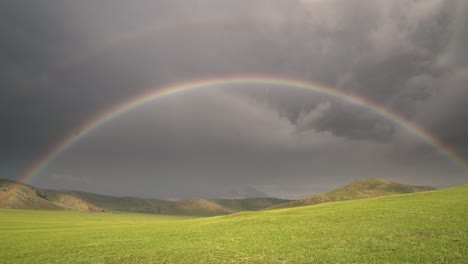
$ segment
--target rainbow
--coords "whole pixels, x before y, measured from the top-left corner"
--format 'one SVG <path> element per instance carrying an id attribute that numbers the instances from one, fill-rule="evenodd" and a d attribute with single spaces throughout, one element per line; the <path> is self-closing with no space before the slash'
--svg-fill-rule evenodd
<path id="1" fill-rule="evenodd" d="M 44 74 L 33 80 L 25 81 L 32 84 L 52 81 L 57 77 L 66 72 L 89 62 L 103 54 L 117 50 L 131 44 L 147 40 L 160 35 L 167 34 L 184 30 L 195 30 L 199 27 L 204 27 L 214 25 L 233 25 L 251 22 L 254 23 L 273 23 L 278 22 L 274 19 L 269 17 L 229 17 L 225 18 L 215 17 L 210 18 L 201 18 L 170 23 L 171 22 L 161 22 L 161 24 L 151 26 L 138 31 L 122 35 L 109 41 L 101 46 L 93 48 L 89 50 L 81 52 L 73 56 L 68 58 L 50 69 Z"/>
<path id="2" fill-rule="evenodd" d="M 368 99 L 348 92 L 320 84 L 287 78 L 255 75 L 208 79 L 176 84 L 154 89 L 115 106 L 97 115 L 93 118 L 84 123 L 79 127 L 74 129 L 60 141 L 58 142 L 29 168 L 18 181 L 27 182 L 37 175 L 58 156 L 86 135 L 97 129 L 102 125 L 115 117 L 139 107 L 147 103 L 170 95 L 174 95 L 185 91 L 202 88 L 231 85 L 236 84 L 240 85 L 257 84 L 275 86 L 281 86 L 312 91 L 337 98 L 370 110 L 394 122 L 430 144 L 454 162 L 464 169 L 468 169 L 468 163 L 452 149 L 422 127 L 408 119 L 391 111 L 391 110 Z"/>

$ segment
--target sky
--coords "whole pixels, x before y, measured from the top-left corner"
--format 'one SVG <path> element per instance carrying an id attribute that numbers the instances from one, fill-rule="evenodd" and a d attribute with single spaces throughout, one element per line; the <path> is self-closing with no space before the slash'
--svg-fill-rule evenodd
<path id="1" fill-rule="evenodd" d="M 355 0 L 226 1 L 222 0 L 164 1 L 120 0 L 86 1 L 15 1 L 0 2 L 0 178 L 25 179 L 25 174 L 57 145 L 95 117 L 140 95 L 176 84 L 235 76 L 260 75 L 316 83 L 365 98 L 422 127 L 463 159 L 468 161 L 468 49 L 468 2 L 463 0 Z M 268 196 L 297 199 L 339 187 L 358 178 L 379 177 L 405 183 L 443 187 L 468 183 L 468 171 L 438 149 L 394 120 L 381 115 L 371 108 L 354 105 L 347 100 L 286 86 L 247 83 L 214 86 L 184 91 L 157 99 L 119 115 L 83 136 L 28 179 L 27 183 L 43 188 L 79 190 L 112 195 L 180 199 L 192 197 L 218 197 L 235 198 Z"/>

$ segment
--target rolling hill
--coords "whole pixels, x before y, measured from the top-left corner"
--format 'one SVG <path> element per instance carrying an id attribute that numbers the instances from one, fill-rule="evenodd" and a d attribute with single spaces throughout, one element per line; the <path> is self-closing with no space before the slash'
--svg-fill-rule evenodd
<path id="1" fill-rule="evenodd" d="M 0 179 L 0 207 L 6 208 L 23 209 L 54 210 L 68 210 L 94 212 L 103 212 L 106 211 L 102 208 L 72 195 L 63 194 L 58 192 L 44 190 L 28 185 L 5 179 Z"/>
<path id="2" fill-rule="evenodd" d="M 376 197 L 400 194 L 434 190 L 432 187 L 418 186 L 409 185 L 392 182 L 381 178 L 370 178 L 366 179 L 357 180 L 341 188 L 319 195 L 315 195 L 305 199 L 293 201 L 286 203 L 271 206 L 263 210 L 268 210 L 294 207 L 319 204 L 325 202 L 351 200 Z"/>
<path id="3" fill-rule="evenodd" d="M 241 211 L 252 210 L 259 210 L 274 205 L 291 201 L 282 199 L 272 198 L 223 199 L 209 199 L 195 198 L 179 201 L 171 201 L 156 199 L 129 197 L 116 197 L 77 191 L 61 191 L 40 189 L 32 186 L 5 179 L 0 179 L 0 207 L 18 209 L 66 210 L 95 212 L 116 211 L 143 213 L 178 215 L 189 215 L 208 216 L 228 214 Z M 12 197 L 11 192 L 16 192 L 13 198 L 7 201 L 7 197 Z"/>
<path id="4" fill-rule="evenodd" d="M 276 210 L 237 213 L 225 216 L 189 219 L 191 217 L 127 213 L 95 214 L 71 211 L 20 210 L 0 209 L 0 262 L 9 263 L 466 263 L 468 255 L 468 208 L 466 204 L 468 197 L 468 185 L 439 190 L 374 198 L 324 203 L 316 205 Z"/>
<path id="5" fill-rule="evenodd" d="M 295 201 L 273 198 L 220 199 L 211 199 L 195 198 L 179 201 L 172 201 L 157 199 L 130 197 L 117 197 L 78 191 L 65 191 L 47 190 L 5 179 L 0 179 L 0 207 L 21 209 L 69 210 L 95 212 L 116 211 L 143 213 L 178 215 L 211 216 L 229 214 L 242 211 L 268 210 L 318 204 L 326 202 L 358 199 L 424 191 L 431 190 L 435 188 L 401 184 L 378 178 L 369 178 L 355 181 L 341 188 L 319 195 L 315 195 L 309 198 Z M 19 190 L 14 198 L 5 203 L 6 198 L 15 190 Z"/>

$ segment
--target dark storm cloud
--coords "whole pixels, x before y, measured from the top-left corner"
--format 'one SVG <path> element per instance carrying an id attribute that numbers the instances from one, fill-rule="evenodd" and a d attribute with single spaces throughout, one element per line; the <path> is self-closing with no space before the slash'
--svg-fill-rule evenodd
<path id="1" fill-rule="evenodd" d="M 156 3 L 152 1 L 142 1 L 137 4 L 126 1 L 86 2 L 67 1 L 59 4 L 37 0 L 33 5 L 22 2 L 2 3 L 2 48 L 1 112 L 4 129 L 2 129 L 2 149 L 9 152 L 7 156 L 21 156 L 25 164 L 29 163 L 63 135 L 94 114 L 149 88 L 186 79 L 202 78 L 228 73 L 264 71 L 265 60 L 273 53 L 269 47 L 270 39 L 255 35 L 259 32 L 249 28 L 253 23 L 243 21 L 255 16 L 249 6 L 236 4 L 230 1 L 215 5 L 209 1 L 164 1 Z M 183 26 L 167 30 L 156 30 L 154 34 L 119 44 L 120 40 L 149 30 L 179 23 Z M 271 4 L 257 2 L 258 9 L 270 17 Z M 230 17 L 242 17 L 238 21 Z"/>
<path id="2" fill-rule="evenodd" d="M 5 2 L 0 3 L 0 57 L 0 118 L 1 174 L 14 178 L 58 140 L 98 113 L 145 91 L 177 82 L 228 75 L 263 74 L 303 79 L 342 89 L 373 100 L 422 125 L 460 153 L 468 155 L 466 115 L 467 47 L 467 3 L 463 1 L 314 0 L 294 1 L 123 1 L 119 1 Z M 366 109 L 353 106 L 342 100 L 299 90 L 240 87 L 215 93 L 202 93 L 185 101 L 173 101 L 145 114 L 120 120 L 112 130 L 96 131 L 103 135 L 82 139 L 83 149 L 73 148 L 64 160 L 59 173 L 47 172 L 43 184 L 57 183 L 57 187 L 102 190 L 107 192 L 152 195 L 151 190 L 137 191 L 142 185 L 150 186 L 155 180 L 145 174 L 172 178 L 159 187 L 160 195 L 177 197 L 190 192 L 192 184 L 200 187 L 193 195 L 209 194 L 215 187 L 202 187 L 208 181 L 224 184 L 256 184 L 271 193 L 280 193 L 279 185 L 286 186 L 285 175 L 292 175 L 289 181 L 297 185 L 313 184 L 308 176 L 332 184 L 347 175 L 351 178 L 363 174 L 359 169 L 378 152 L 369 172 L 392 171 L 396 174 L 414 174 L 413 181 L 425 173 L 434 178 L 445 166 L 438 155 L 427 157 L 440 168 L 432 171 L 422 166 L 426 152 L 435 153 L 415 136 L 409 136 L 396 124 Z M 142 181 L 130 188 L 125 178 L 132 173 Z M 334 159 L 348 165 L 347 169 L 332 169 Z M 364 152 L 358 155 L 344 150 L 361 145 Z M 122 188 L 105 187 L 111 176 Z M 183 191 L 172 194 L 182 179 L 185 183 Z M 126 169 L 117 165 L 126 162 L 131 165 Z M 123 141 L 124 135 L 139 135 Z M 156 161 L 160 169 L 147 165 Z M 407 164 L 397 157 L 409 157 Z M 185 165 L 180 166 L 179 159 L 186 159 Z"/>
<path id="3" fill-rule="evenodd" d="M 176 186 L 179 182 L 178 198 L 203 194 L 208 195 L 219 194 L 219 190 L 211 185 L 220 187 L 243 184 L 257 185 L 266 183 L 282 185 L 287 184 L 297 184 L 305 180 L 335 174 L 340 175 L 354 163 L 372 160 L 375 167 L 382 162 L 371 153 L 380 147 L 374 143 L 362 144 L 360 155 L 349 156 L 349 151 L 355 143 L 342 141 L 327 133 L 320 133 L 306 131 L 297 136 L 296 128 L 287 120 L 268 108 L 246 102 L 242 97 L 227 95 L 222 91 L 196 91 L 177 97 L 167 98 L 124 116 L 110 123 L 73 148 L 48 170 L 52 178 L 50 184 L 61 175 L 72 175 L 86 179 L 95 172 L 100 176 L 94 182 L 94 187 L 106 188 L 112 186 L 107 192 L 115 194 L 131 194 L 134 190 L 125 186 L 119 187 L 117 183 L 128 181 L 129 175 L 136 174 L 134 180 L 148 182 L 149 191 L 142 186 L 139 192 L 148 195 L 156 194 L 164 197 L 175 196 L 173 188 L 167 188 L 167 184 Z M 340 163 L 341 167 L 335 167 L 326 160 L 333 160 Z M 164 183 L 156 186 L 150 182 Z M 351 173 L 347 173 L 346 177 L 351 177 Z M 125 164 L 124 168 L 117 164 Z"/>

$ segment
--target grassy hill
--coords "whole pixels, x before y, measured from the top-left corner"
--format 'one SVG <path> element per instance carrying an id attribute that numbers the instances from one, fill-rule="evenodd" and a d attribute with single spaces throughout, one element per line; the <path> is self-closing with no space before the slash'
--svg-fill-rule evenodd
<path id="1" fill-rule="evenodd" d="M 468 256 L 468 185 L 452 188 L 425 192 L 357 200 L 325 203 L 311 206 L 265 211 L 236 213 L 226 216 L 190 219 L 186 217 L 121 213 L 93 214 L 70 211 L 52 211 L 0 209 L 0 262 L 9 263 L 225 263 L 466 263 Z"/>
<path id="2" fill-rule="evenodd" d="M 156 199 L 129 197 L 116 197 L 76 191 L 64 191 L 46 190 L 4 179 L 0 179 L 0 208 L 29 209 L 56 210 L 68 210 L 98 212 L 111 211 L 117 211 L 145 213 L 181 215 L 189 215 L 208 216 L 228 214 L 241 211 L 252 210 L 258 210 L 281 203 L 289 202 L 290 200 L 271 198 L 226 199 L 207 199 L 195 198 L 179 201 L 171 201 Z M 7 197 L 13 197 L 7 201 Z M 11 193 L 16 193 L 16 195 L 12 196 Z"/>
<path id="3" fill-rule="evenodd" d="M 143 213 L 170 214 L 173 215 L 190 215 L 207 216 L 227 214 L 242 211 L 259 210 L 274 205 L 282 203 L 289 202 L 290 200 L 279 199 L 275 198 L 257 198 L 235 199 L 209 199 L 195 198 L 179 201 L 171 201 L 155 199 L 128 197 L 115 197 L 75 191 L 64 192 L 81 198 L 91 203 L 111 211 L 121 211 Z"/>
<path id="4" fill-rule="evenodd" d="M 378 178 L 372 178 L 355 181 L 341 188 L 320 195 L 316 195 L 306 199 L 294 201 L 272 198 L 223 199 L 210 199 L 194 198 L 181 201 L 171 201 L 156 199 L 129 197 L 116 197 L 77 191 L 66 191 L 44 190 L 9 180 L 0 179 L 0 207 L 8 208 L 25 209 L 69 210 L 99 212 L 110 211 L 180 215 L 210 216 L 228 214 L 243 211 L 269 210 L 317 204 L 325 202 L 358 199 L 431 190 L 434 188 L 401 184 Z M 3 202 L 10 195 L 13 190 L 18 190 L 17 195 L 7 203 Z"/>
<path id="5" fill-rule="evenodd" d="M 266 210 L 295 207 L 308 205 L 312 205 L 326 202 L 350 200 L 376 197 L 400 194 L 434 190 L 432 187 L 418 186 L 409 185 L 392 182 L 381 178 L 369 178 L 365 179 L 357 180 L 341 188 L 322 194 L 312 196 L 302 200 L 298 200 L 272 206 L 265 209 Z"/>
<path id="6" fill-rule="evenodd" d="M 52 210 L 69 210 L 93 212 L 103 212 L 106 211 L 102 208 L 72 195 L 62 194 L 56 192 L 39 189 L 28 185 L 5 179 L 0 179 L 0 207 L 6 208 L 25 209 Z"/>
<path id="7" fill-rule="evenodd" d="M 274 205 L 290 202 L 290 200 L 287 200 L 275 198 L 248 198 L 244 199 L 214 199 L 214 201 L 223 206 L 227 208 L 230 208 L 236 211 L 255 211 L 270 207 Z"/>

